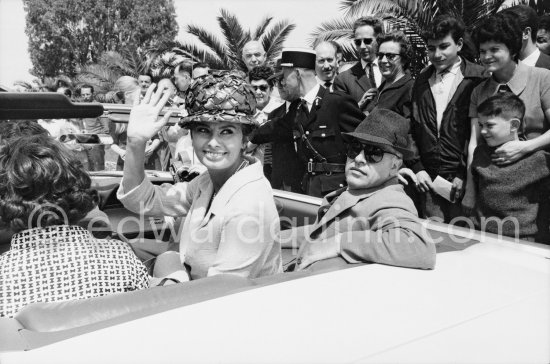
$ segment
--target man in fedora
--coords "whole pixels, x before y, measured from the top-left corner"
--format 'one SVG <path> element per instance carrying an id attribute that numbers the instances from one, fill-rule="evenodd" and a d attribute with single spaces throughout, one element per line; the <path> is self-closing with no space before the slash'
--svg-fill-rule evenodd
<path id="1" fill-rule="evenodd" d="M 260 129 L 260 135 L 263 128 L 268 130 L 272 138 L 283 139 L 288 143 L 292 143 L 302 164 L 305 174 L 302 179 L 302 187 L 304 192 L 311 196 L 321 197 L 345 185 L 344 169 L 346 158 L 345 147 L 341 133 L 353 131 L 365 117 L 351 96 L 338 92 L 331 92 L 317 82 L 315 71 L 316 53 L 312 49 L 302 48 L 288 48 L 283 50 L 281 59 L 282 75 L 281 83 L 289 99 L 294 101 L 285 117 L 265 124 Z M 264 139 L 263 143 L 274 141 Z"/>
<path id="2" fill-rule="evenodd" d="M 343 134 L 348 145 L 345 173 L 348 186 L 326 196 L 319 210 L 317 220 L 313 225 L 309 225 L 280 232 L 282 246 L 293 247 L 301 244 L 296 263 L 298 270 L 306 268 L 315 262 L 340 256 L 348 263 L 372 262 L 412 268 L 433 269 L 435 264 L 435 246 L 426 229 L 422 228 L 417 212 L 412 201 L 406 194 L 398 181 L 398 173 L 403 161 L 413 153 L 408 141 L 408 121 L 397 113 L 384 109 L 376 109 L 352 132 Z"/>

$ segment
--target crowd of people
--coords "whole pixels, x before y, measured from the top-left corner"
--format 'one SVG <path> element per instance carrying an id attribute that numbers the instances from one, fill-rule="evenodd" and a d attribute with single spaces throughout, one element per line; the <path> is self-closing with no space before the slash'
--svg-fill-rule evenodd
<path id="1" fill-rule="evenodd" d="M 12 315 L 27 303 L 85 297 L 222 274 L 252 278 L 306 268 L 318 261 L 338 257 L 349 263 L 372 262 L 421 269 L 435 268 L 435 245 L 418 217 L 474 227 L 479 230 L 546 244 L 550 243 L 550 58 L 548 16 L 539 19 L 529 6 L 514 6 L 489 17 L 470 34 L 479 54 L 478 60 L 462 55 L 468 36 L 462 20 L 446 15 L 437 17 L 424 37 L 430 64 L 416 76 L 409 69 L 414 56 L 409 39 L 402 31 L 385 32 L 381 18 L 363 16 L 355 21 L 351 36 L 360 60 L 352 65 L 343 65 L 341 47 L 335 42 L 319 42 L 314 49 L 285 48 L 276 64 L 266 64 L 266 53 L 259 41 L 249 41 L 243 48 L 242 60 L 248 72 L 213 70 L 206 63 L 194 63 L 176 53 L 168 51 L 154 63 L 150 73 L 136 79 L 125 75 L 115 83 L 115 90 L 94 97 L 94 87 L 82 84 L 77 96 L 80 101 L 133 104 L 129 124 L 113 123 L 104 118 L 77 120 L 40 120 L 44 133 L 32 127 L 34 136 L 1 135 L 0 159 L 0 229 L 11 238 L 11 248 L 0 257 L 0 293 L 11 298 L 0 304 L 0 316 Z M 105 146 L 72 147 L 70 154 L 54 139 L 67 131 L 110 134 L 115 142 L 109 148 L 118 155 L 117 166 L 124 174 L 116 196 L 128 210 L 147 216 L 173 216 L 179 229 L 171 242 L 131 246 L 138 257 L 153 254 L 156 259 L 148 281 L 144 277 L 145 267 L 122 242 L 94 237 L 81 226 L 87 215 L 97 212 L 97 198 L 84 171 L 105 169 Z M 314 224 L 282 230 L 271 188 L 324 198 Z M 102 266 L 117 265 L 122 273 L 113 281 L 93 270 L 85 274 L 100 287 L 92 293 L 54 265 L 75 254 L 77 248 L 80 255 L 98 260 Z M 193 180 L 158 186 L 149 181 L 145 169 L 167 170 L 170 159 L 182 161 L 199 175 Z M 14 283 L 28 280 L 22 271 L 63 275 L 65 280 L 30 284 L 31 293 L 17 290 Z M 292 264 L 283 265 L 280 247 L 300 247 Z M 36 255 L 48 256 L 62 249 L 68 253 L 39 267 L 34 264 Z M 167 124 L 173 112 L 158 116 L 167 105 L 177 109 L 182 121 L 174 127 Z M 110 244 L 121 252 L 116 257 L 103 252 Z M 72 98 L 71 90 L 63 86 L 57 90 Z M 47 222 L 35 219 L 47 212 Z M 40 170 L 40 187 L 33 186 Z M 17 164 L 28 160 L 23 171 Z"/>

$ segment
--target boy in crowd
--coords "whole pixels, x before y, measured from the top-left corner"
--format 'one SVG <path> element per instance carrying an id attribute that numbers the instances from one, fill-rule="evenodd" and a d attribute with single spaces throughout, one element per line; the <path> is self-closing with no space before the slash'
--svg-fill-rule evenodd
<path id="1" fill-rule="evenodd" d="M 421 72 L 414 84 L 412 94 L 413 113 L 411 121 L 412 135 L 421 156 L 411 166 L 418 180 L 417 189 L 422 192 L 420 208 L 422 217 L 437 219 L 448 223 L 454 218 L 462 215 L 460 202 L 463 194 L 466 175 L 466 147 L 470 132 L 470 122 L 468 115 L 471 92 L 484 77 L 484 68 L 468 61 L 459 55 L 464 43 L 465 26 L 463 22 L 450 16 L 441 16 L 435 19 L 432 29 L 425 35 L 431 65 Z M 443 197 L 436 193 L 434 183 L 437 178 L 438 184 L 447 184 L 443 180 L 447 181 L 450 186 L 450 196 Z"/>
<path id="2" fill-rule="evenodd" d="M 346 181 L 348 186 L 327 195 L 322 202 L 315 224 L 280 232 L 282 246 L 293 247 L 300 243 L 300 250 L 296 263 L 298 270 L 306 268 L 314 262 L 340 256 L 348 263 L 370 262 L 421 269 L 433 269 L 435 265 L 435 246 L 426 230 L 422 227 L 412 200 L 405 193 L 403 187 L 398 181 L 398 173 L 404 157 L 408 157 L 413 153 L 408 139 L 409 121 L 393 111 L 382 109 L 376 109 L 352 132 L 343 134 L 348 146 L 345 170 Z"/>
<path id="3" fill-rule="evenodd" d="M 483 231 L 544 243 L 550 243 L 549 237 L 550 205 L 549 193 L 550 181 L 550 154 L 541 150 L 525 156 L 514 163 L 500 166 L 493 163 L 491 156 L 496 148 L 507 142 L 518 139 L 518 133 L 525 111 L 525 106 L 522 100 L 512 93 L 498 93 L 483 102 L 478 108 L 479 124 L 482 136 L 486 142 L 476 146 L 471 167 L 474 185 L 476 203 L 474 221 L 477 228 Z"/>

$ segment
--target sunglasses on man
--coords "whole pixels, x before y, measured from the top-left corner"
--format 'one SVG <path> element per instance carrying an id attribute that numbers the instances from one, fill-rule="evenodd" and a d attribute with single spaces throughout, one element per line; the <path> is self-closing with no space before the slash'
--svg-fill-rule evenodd
<path id="1" fill-rule="evenodd" d="M 354 39 L 353 43 L 354 41 L 355 46 L 359 47 L 363 43 L 367 46 L 371 45 L 373 43 L 374 39 L 375 38 L 356 38 L 358 39 Z"/>
<path id="2" fill-rule="evenodd" d="M 251 85 L 251 86 L 255 91 L 259 90 L 263 92 L 266 92 L 268 90 L 269 86 L 267 85 Z"/>
<path id="3" fill-rule="evenodd" d="M 361 143 L 357 141 L 349 143 L 347 147 L 347 157 L 351 159 L 355 159 L 361 152 L 364 152 L 364 155 L 367 162 L 372 163 L 379 163 L 383 158 L 385 153 L 395 154 L 381 148 L 377 146 L 366 144 Z"/>

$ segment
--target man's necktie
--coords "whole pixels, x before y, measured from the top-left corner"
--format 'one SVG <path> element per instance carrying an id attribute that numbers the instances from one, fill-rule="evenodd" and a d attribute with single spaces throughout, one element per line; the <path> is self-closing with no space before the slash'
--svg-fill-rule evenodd
<path id="1" fill-rule="evenodd" d="M 332 84 L 332 82 L 330 81 L 326 81 L 324 84 L 324 85 L 327 89 L 331 89 L 330 88 Z"/>
<path id="2" fill-rule="evenodd" d="M 373 65 L 371 61 L 369 64 L 368 62 L 365 68 L 365 72 L 368 78 L 370 83 L 371 83 L 371 87 L 377 87 L 374 76 Z"/>

